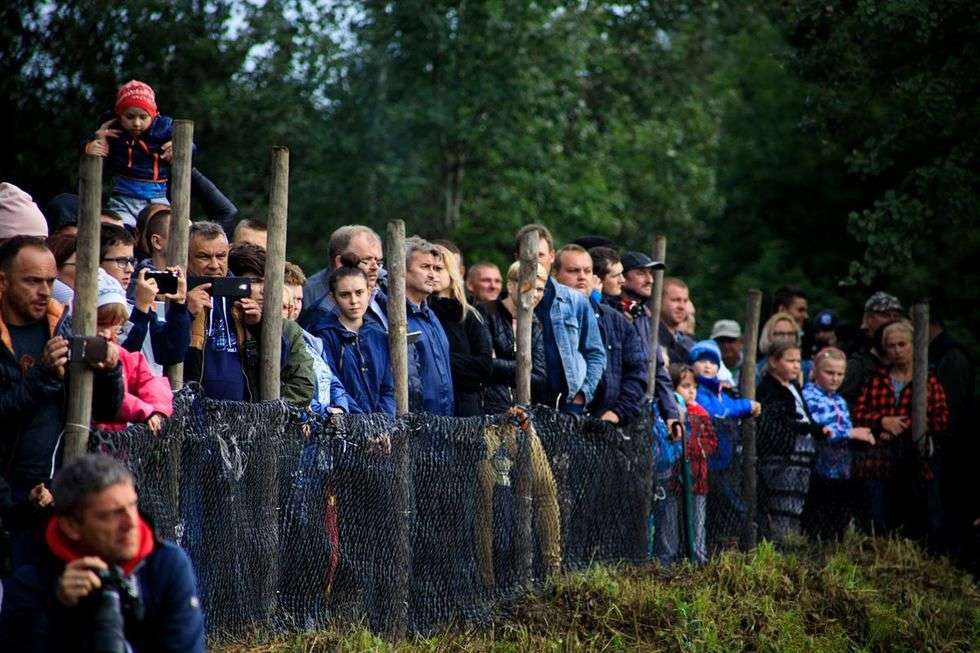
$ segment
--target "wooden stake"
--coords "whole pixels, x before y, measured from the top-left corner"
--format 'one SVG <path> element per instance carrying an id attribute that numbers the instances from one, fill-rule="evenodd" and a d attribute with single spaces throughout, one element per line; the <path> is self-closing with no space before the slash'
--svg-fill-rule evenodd
<path id="1" fill-rule="evenodd" d="M 662 294 L 664 274 L 664 269 L 654 270 L 654 282 L 651 296 L 648 301 L 648 308 L 650 312 L 650 326 L 648 346 L 649 355 L 648 362 L 648 375 L 647 402 L 652 401 L 655 396 L 656 373 L 659 338 L 659 330 L 662 302 Z M 667 241 L 664 235 L 656 235 L 653 254 L 653 260 L 658 262 L 665 263 Z"/>
<path id="2" fill-rule="evenodd" d="M 929 362 L 928 358 L 929 340 L 929 303 L 928 298 L 914 304 L 912 312 L 914 333 L 913 368 L 913 374 L 912 433 L 913 441 L 919 448 L 920 453 L 925 456 L 929 455 L 927 439 L 928 382 Z"/>
<path id="3" fill-rule="evenodd" d="M 171 266 L 179 266 L 187 274 L 188 245 L 189 239 L 191 191 L 192 150 L 194 122 L 189 120 L 175 120 L 173 128 L 173 156 L 171 174 L 171 212 L 167 252 L 167 263 Z M 183 363 L 167 366 L 166 373 L 175 392 L 183 386 Z"/>
<path id="4" fill-rule="evenodd" d="M 757 465 L 756 422 L 755 418 L 749 417 L 742 420 L 742 491 L 743 501 L 746 507 L 746 519 L 742 539 L 743 549 L 750 550 L 756 546 L 758 534 L 757 513 Z M 748 290 L 745 326 L 743 333 L 744 353 L 740 376 L 740 387 L 742 396 L 753 401 L 756 395 L 756 367 L 762 298 L 762 292 L 757 289 Z"/>
<path id="5" fill-rule="evenodd" d="M 405 636 L 408 623 L 408 599 L 411 576 L 412 554 L 411 536 L 412 528 L 412 469 L 410 451 L 409 433 L 405 431 L 393 441 L 393 455 L 395 459 L 395 485 L 394 506 L 396 513 L 396 526 L 394 556 L 396 574 L 395 583 L 390 599 L 392 607 L 391 634 L 396 639 Z M 405 223 L 401 220 L 395 220 L 388 223 L 386 247 L 388 264 L 388 295 L 387 308 L 389 327 L 389 345 L 391 366 L 394 379 L 396 412 L 400 417 L 409 413 L 408 390 L 407 319 L 405 288 Z"/>
<path id="6" fill-rule="evenodd" d="M 260 351 L 260 395 L 262 400 L 276 400 L 280 398 L 280 374 L 282 339 L 282 304 L 287 228 L 289 174 L 289 150 L 285 147 L 277 146 L 272 148 L 272 164 L 268 222 L 267 227 L 268 236 L 266 258 Z"/>
<path id="7" fill-rule="evenodd" d="M 72 333 L 76 336 L 91 336 L 96 334 L 98 281 L 100 245 L 100 226 L 103 159 L 97 156 L 83 155 L 80 165 L 79 197 L 80 201 L 76 253 L 76 273 L 72 317 Z M 66 464 L 86 453 L 90 426 L 93 385 L 93 370 L 83 361 L 69 363 L 69 382 L 68 405 L 63 462 Z"/>
<path id="8" fill-rule="evenodd" d="M 516 396 L 518 404 L 529 405 L 531 401 L 532 341 L 533 309 L 538 267 L 539 233 L 533 229 L 523 237 L 520 248 L 519 296 L 515 302 L 518 310 L 517 319 L 516 348 Z"/>

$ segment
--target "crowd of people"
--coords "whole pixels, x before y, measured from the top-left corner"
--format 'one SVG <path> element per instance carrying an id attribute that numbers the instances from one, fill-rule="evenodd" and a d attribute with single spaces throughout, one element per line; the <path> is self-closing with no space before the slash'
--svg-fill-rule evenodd
<path id="1" fill-rule="evenodd" d="M 84 144 L 85 153 L 104 157 L 114 183 L 101 217 L 97 314 L 99 341 L 72 339 L 70 324 L 75 280 L 78 199 L 68 194 L 53 198 L 43 212 L 22 189 L 0 184 L 0 417 L 5 425 L 0 454 L 4 528 L 9 534 L 8 598 L 0 622 L 9 632 L 26 626 L 20 607 L 47 613 L 45 623 L 58 619 L 104 582 L 98 572 L 116 564 L 141 583 L 166 583 L 150 560 L 161 553 L 181 570 L 173 587 L 144 590 L 145 612 L 172 610 L 159 593 L 174 590 L 199 612 L 187 559 L 155 540 L 136 510 L 131 476 L 94 456 L 58 472 L 67 410 L 69 361 L 82 361 L 94 370 L 93 428 L 114 429 L 141 422 L 156 434 L 174 410 L 164 367 L 183 363 L 185 381 L 198 383 L 209 399 L 258 402 L 262 311 L 282 311 L 281 397 L 312 414 L 395 413 L 383 244 L 378 234 L 366 225 L 345 225 L 332 232 L 323 268 L 307 277 L 299 266 L 286 262 L 282 306 L 263 305 L 267 235 L 262 221 L 241 218 L 218 188 L 195 169 L 191 191 L 208 216 L 190 226 L 187 266 L 168 266 L 170 119 L 158 114 L 151 87 L 134 80 L 120 88 L 114 111 Z M 650 314 L 655 272 L 665 264 L 601 236 L 586 235 L 559 245 L 546 225 L 528 224 L 514 235 L 514 261 L 524 234 L 537 232 L 539 243 L 531 344 L 532 402 L 617 425 L 652 416 L 657 432 L 658 484 L 675 488 L 681 459 L 691 468 L 696 560 L 707 560 L 712 500 L 733 493 L 738 419 L 758 417 L 760 499 L 758 520 L 764 535 L 780 541 L 793 533 L 823 539 L 840 537 L 851 523 L 877 533 L 902 531 L 919 536 L 937 551 L 961 554 L 973 538 L 967 479 L 974 371 L 964 349 L 945 332 L 939 311 L 931 312 L 927 433 L 912 437 L 913 328 L 899 299 L 881 291 L 868 298 L 859 328 L 848 332 L 836 311 L 823 309 L 811 320 L 806 292 L 790 286 L 777 290 L 759 339 L 756 400 L 740 397 L 744 338 L 737 319 L 716 320 L 706 338 L 698 339 L 694 305 L 685 280 L 671 275 L 663 279 L 660 316 Z M 500 414 L 515 405 L 519 262 L 502 269 L 488 261 L 466 266 L 464 247 L 414 236 L 404 242 L 410 411 L 461 417 Z M 679 557 L 679 494 L 667 490 L 654 505 L 654 558 L 666 564 Z M 158 636 L 172 636 L 189 650 L 200 645 L 200 617 L 184 612 Z M 37 574 L 52 574 L 59 581 L 44 585 Z M 658 325 L 657 349 L 651 350 L 653 325 Z M 51 602 L 38 594 L 57 588 Z M 646 401 L 650 369 L 652 404 Z"/>

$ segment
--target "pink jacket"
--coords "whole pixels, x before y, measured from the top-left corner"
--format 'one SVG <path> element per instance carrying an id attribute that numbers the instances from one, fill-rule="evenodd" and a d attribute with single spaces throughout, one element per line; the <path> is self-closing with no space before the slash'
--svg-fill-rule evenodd
<path id="1" fill-rule="evenodd" d="M 172 401 L 173 397 L 169 381 L 165 376 L 155 376 L 141 352 L 130 352 L 119 346 L 119 359 L 122 364 L 125 393 L 116 422 L 96 424 L 95 428 L 114 431 L 123 430 L 130 423 L 144 423 L 156 412 L 170 418 L 173 411 Z"/>

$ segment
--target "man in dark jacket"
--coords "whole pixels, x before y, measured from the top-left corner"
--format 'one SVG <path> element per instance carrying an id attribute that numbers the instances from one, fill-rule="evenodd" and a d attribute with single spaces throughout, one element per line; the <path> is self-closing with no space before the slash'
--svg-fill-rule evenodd
<path id="1" fill-rule="evenodd" d="M 54 257 L 41 238 L 19 236 L 8 240 L 0 248 L 0 415 L 0 471 L 10 485 L 15 509 L 37 505 L 58 464 L 61 438 L 66 419 L 68 358 L 72 332 L 61 305 L 50 297 L 57 270 Z M 123 385 L 116 347 L 110 346 L 103 361 L 94 365 L 93 421 L 114 421 L 123 398 Z M 15 520 L 8 524 L 12 537 L 12 563 L 18 564 L 24 547 L 29 550 L 33 519 Z"/>
<path id="2" fill-rule="evenodd" d="M 597 263 L 593 269 L 602 287 L 602 305 L 613 308 L 628 321 L 632 323 L 644 363 L 648 364 L 650 316 L 645 300 L 641 302 L 624 292 L 626 282 L 623 273 L 625 265 L 613 248 L 597 247 L 589 251 Z M 679 413 L 670 376 L 663 363 L 662 348 L 659 344 L 657 350 L 654 395 L 660 415 L 669 425 L 679 419 Z M 664 268 L 663 264 L 655 262 L 639 252 L 628 252 L 624 259 L 630 267 L 634 284 L 639 276 L 649 278 L 651 290 L 647 291 L 648 296 L 652 289 L 653 270 Z M 648 366 L 644 371 L 644 392 L 648 376 Z M 637 269 L 645 271 L 642 275 L 636 274 Z"/>
<path id="3" fill-rule="evenodd" d="M 611 307 L 600 304 L 591 294 L 595 284 L 591 257 L 585 249 L 573 243 L 557 250 L 552 272 L 557 281 L 580 292 L 588 298 L 599 327 L 603 344 L 606 350 L 606 363 L 602 377 L 602 381 L 590 406 L 590 411 L 604 421 L 615 423 L 625 422 L 639 416 L 643 410 L 647 378 L 647 360 L 637 332 L 624 316 Z"/>
<path id="4" fill-rule="evenodd" d="M 34 652 L 91 650 L 95 638 L 110 635 L 105 622 L 93 619 L 96 609 L 105 610 L 107 592 L 117 591 L 120 601 L 108 614 L 121 621 L 123 641 L 112 640 L 131 651 L 204 652 L 203 618 L 194 572 L 187 555 L 176 545 L 158 540 L 138 511 L 134 481 L 129 471 L 118 461 L 103 455 L 85 455 L 62 469 L 52 484 L 56 514 L 47 524 L 43 546 L 35 550 L 31 563 L 18 569 L 8 583 L 3 610 L 0 616 L 0 640 L 9 651 Z"/>

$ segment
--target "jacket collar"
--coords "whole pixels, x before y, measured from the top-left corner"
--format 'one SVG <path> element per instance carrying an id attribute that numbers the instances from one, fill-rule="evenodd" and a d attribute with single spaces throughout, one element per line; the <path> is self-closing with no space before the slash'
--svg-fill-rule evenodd
<path id="1" fill-rule="evenodd" d="M 703 386 L 708 390 L 715 394 L 719 393 L 721 388 L 721 384 L 718 377 L 705 377 L 697 374 L 696 380 L 699 385 Z"/>
<path id="2" fill-rule="evenodd" d="M 51 552 L 59 559 L 67 564 L 79 558 L 95 554 L 90 549 L 68 539 L 58 525 L 58 517 L 51 517 L 47 525 L 45 533 L 45 540 Z M 155 542 L 153 531 L 141 515 L 137 524 L 140 542 L 136 555 L 130 560 L 119 566 L 128 577 L 150 553 L 154 550 Z"/>
<path id="3" fill-rule="evenodd" d="M 49 335 L 53 337 L 64 314 L 64 306 L 59 302 L 53 299 L 50 299 L 46 310 L 46 314 L 44 318 L 47 322 L 49 329 Z M 0 316 L 0 340 L 12 354 L 14 351 L 11 335 L 7 326 Z"/>

